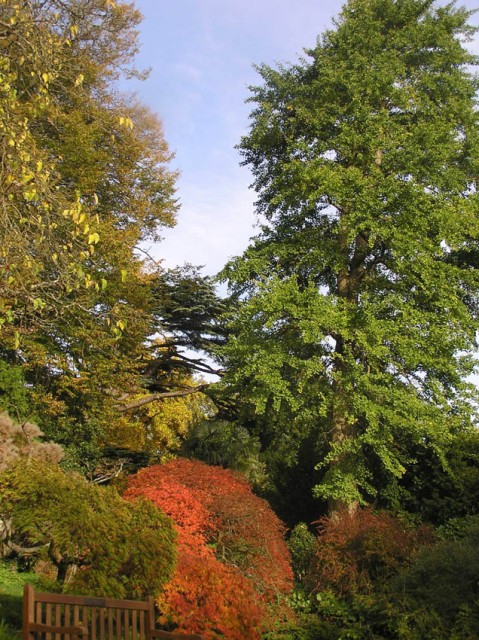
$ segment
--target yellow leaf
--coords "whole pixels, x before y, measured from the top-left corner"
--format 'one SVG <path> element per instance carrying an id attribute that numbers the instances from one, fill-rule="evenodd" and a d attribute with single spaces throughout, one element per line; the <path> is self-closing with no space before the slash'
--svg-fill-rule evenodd
<path id="1" fill-rule="evenodd" d="M 95 233 L 91 233 L 88 237 L 88 244 L 96 244 L 99 242 L 100 238 L 98 233 L 94 232 Z"/>
<path id="2" fill-rule="evenodd" d="M 127 271 L 125 270 L 121 270 L 121 281 L 124 282 L 125 282 L 127 275 Z"/>

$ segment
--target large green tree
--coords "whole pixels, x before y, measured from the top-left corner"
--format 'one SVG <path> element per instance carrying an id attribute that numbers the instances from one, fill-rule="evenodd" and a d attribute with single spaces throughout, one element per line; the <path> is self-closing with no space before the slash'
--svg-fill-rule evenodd
<path id="1" fill-rule="evenodd" d="M 471 13 L 454 5 L 436 6 L 435 0 L 349 0 L 332 28 L 298 64 L 276 68 L 260 66 L 261 85 L 253 89 L 252 128 L 239 145 L 246 165 L 252 168 L 258 211 L 264 221 L 261 233 L 243 255 L 229 263 L 223 273 L 238 304 L 230 328 L 235 334 L 224 351 L 229 363 L 228 383 L 267 418 L 267 446 L 297 452 L 304 442 L 316 443 L 322 477 L 315 494 L 328 500 L 331 514 L 375 497 L 379 481 L 401 477 L 410 462 L 411 443 L 432 447 L 438 453 L 455 432 L 469 426 L 472 420 L 471 387 L 465 380 L 472 371 L 478 324 L 479 142 L 478 82 L 472 71 L 477 60 L 466 47 L 475 30 L 467 24 Z"/>

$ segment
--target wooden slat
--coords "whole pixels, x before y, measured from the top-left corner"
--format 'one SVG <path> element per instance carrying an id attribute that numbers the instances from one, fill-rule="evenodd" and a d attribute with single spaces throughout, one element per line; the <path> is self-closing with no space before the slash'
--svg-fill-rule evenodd
<path id="1" fill-rule="evenodd" d="M 99 640 L 105 640 L 106 623 L 105 616 L 105 610 L 103 607 L 100 611 L 100 621 L 99 632 L 100 636 Z"/>
<path id="2" fill-rule="evenodd" d="M 55 625 L 58 626 L 62 624 L 61 618 L 62 616 L 62 609 L 61 605 L 57 604 L 55 606 Z M 61 640 L 61 635 L 58 631 L 58 633 L 55 633 L 55 640 Z"/>
<path id="3" fill-rule="evenodd" d="M 128 640 L 130 640 L 131 634 L 130 618 L 129 614 L 129 610 L 124 610 L 123 614 L 124 616 L 123 624 L 124 632 L 124 638 Z"/>
<path id="4" fill-rule="evenodd" d="M 39 623 L 43 623 L 42 612 L 42 603 L 37 601 L 35 604 L 35 621 Z"/>
<path id="5" fill-rule="evenodd" d="M 109 640 L 113 640 L 113 611 L 112 609 L 108 609 L 108 638 Z"/>
<path id="6" fill-rule="evenodd" d="M 82 626 L 88 629 L 89 616 L 88 613 L 90 609 L 88 607 L 84 606 L 83 606 L 81 610 L 81 626 Z"/>
<path id="7" fill-rule="evenodd" d="M 52 625 L 52 604 L 50 603 L 46 603 L 45 610 L 45 621 L 46 625 Z M 46 636 L 46 640 L 52 640 L 52 634 L 47 632 Z"/>
<path id="8" fill-rule="evenodd" d="M 78 627 L 80 622 L 80 609 L 79 605 L 75 604 L 73 607 L 73 625 L 74 627 Z M 73 639 L 73 640 L 77 640 L 76 636 L 74 634 Z"/>
<path id="9" fill-rule="evenodd" d="M 131 640 L 138 640 L 137 635 L 138 619 L 138 615 L 136 610 L 132 610 L 132 636 Z"/>
<path id="10" fill-rule="evenodd" d="M 139 624 L 140 630 L 140 638 L 146 638 L 145 623 L 146 612 L 140 612 L 139 617 L 140 615 L 140 626 Z"/>
<path id="11" fill-rule="evenodd" d="M 71 620 L 71 608 L 69 604 L 66 604 L 64 608 L 64 625 L 66 626 L 70 626 Z M 64 640 L 71 640 L 71 638 L 70 634 L 66 633 L 64 635 Z M 51 595 L 55 595 L 57 594 L 53 594 Z"/>
<path id="12" fill-rule="evenodd" d="M 122 609 L 116 609 L 116 640 L 121 640 L 122 619 L 121 610 Z"/>
<path id="13" fill-rule="evenodd" d="M 95 606 L 91 608 L 90 619 L 90 640 L 96 640 L 97 638 L 97 626 L 98 610 Z"/>

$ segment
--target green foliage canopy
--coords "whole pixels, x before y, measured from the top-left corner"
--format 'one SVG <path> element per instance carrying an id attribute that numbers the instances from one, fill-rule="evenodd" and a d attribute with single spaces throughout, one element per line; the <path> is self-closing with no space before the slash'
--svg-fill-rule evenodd
<path id="1" fill-rule="evenodd" d="M 325 474 L 316 495 L 329 499 L 330 511 L 373 498 L 376 492 L 373 469 L 378 467 L 392 479 L 402 476 L 411 460 L 397 435 L 408 442 L 425 443 L 439 453 L 453 432 L 471 423 L 471 387 L 463 381 L 473 370 L 472 350 L 476 348 L 478 276 L 476 266 L 478 238 L 479 115 L 476 95 L 479 85 L 471 70 L 477 61 L 464 44 L 475 31 L 468 25 L 469 13 L 453 4 L 436 8 L 433 0 L 349 0 L 335 24 L 298 65 L 258 68 L 263 84 L 254 88 L 251 130 L 239 145 L 245 162 L 253 171 L 258 210 L 264 221 L 262 231 L 244 255 L 230 262 L 223 271 L 238 305 L 229 327 L 233 334 L 224 352 L 230 369 L 225 380 L 273 423 L 270 447 L 280 447 L 287 440 L 292 449 L 313 432 L 325 456 L 318 461 Z"/>

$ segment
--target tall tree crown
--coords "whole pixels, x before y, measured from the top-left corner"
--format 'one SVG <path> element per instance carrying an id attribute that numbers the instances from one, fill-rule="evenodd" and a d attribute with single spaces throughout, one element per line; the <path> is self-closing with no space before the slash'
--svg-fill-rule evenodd
<path id="1" fill-rule="evenodd" d="M 439 8 L 430 0 L 350 0 L 334 25 L 299 64 L 277 68 L 258 67 L 264 84 L 254 88 L 251 131 L 239 144 L 245 163 L 251 167 L 264 225 L 261 233 L 243 256 L 234 260 L 223 270 L 235 296 L 241 301 L 233 325 L 238 333 L 227 349 L 233 384 L 249 386 L 258 410 L 289 408 L 302 434 L 314 429 L 329 448 L 323 464 L 328 470 L 318 494 L 350 504 L 375 493 L 373 467 L 379 466 L 394 476 L 400 476 L 408 462 L 400 445 L 400 434 L 439 445 L 452 428 L 468 422 L 466 375 L 472 371 L 472 359 L 466 356 L 476 345 L 478 288 L 477 257 L 479 198 L 477 191 L 479 118 L 476 95 L 479 85 L 473 70 L 478 61 L 465 46 L 475 30 L 467 24 L 471 13 L 452 4 Z"/>

